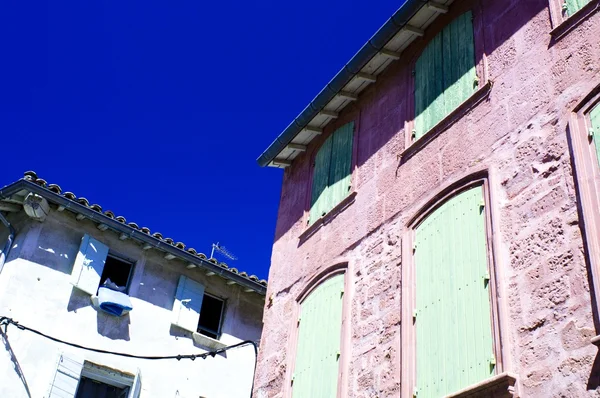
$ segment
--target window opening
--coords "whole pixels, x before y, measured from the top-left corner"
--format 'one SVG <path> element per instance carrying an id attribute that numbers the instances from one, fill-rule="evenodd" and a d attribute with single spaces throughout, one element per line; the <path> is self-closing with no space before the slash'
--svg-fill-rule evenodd
<path id="1" fill-rule="evenodd" d="M 100 281 L 100 287 L 105 284 L 113 290 L 124 292 L 128 292 L 130 276 L 132 271 L 133 265 L 132 263 L 119 258 L 113 255 L 109 254 L 106 260 Z"/>
<path id="2" fill-rule="evenodd" d="M 222 316 L 224 307 L 224 300 L 215 297 L 204 293 L 197 332 L 199 333 L 215 339 L 220 338 Z"/>
<path id="3" fill-rule="evenodd" d="M 75 398 L 126 398 L 131 388 L 127 387 L 122 388 L 107 384 L 101 382 L 87 377 L 82 376 L 79 382 L 79 384 Z"/>

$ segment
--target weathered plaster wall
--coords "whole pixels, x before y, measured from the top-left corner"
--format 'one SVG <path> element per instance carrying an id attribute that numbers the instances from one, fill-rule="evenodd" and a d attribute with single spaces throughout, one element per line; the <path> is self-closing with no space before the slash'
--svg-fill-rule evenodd
<path id="1" fill-rule="evenodd" d="M 207 292 L 227 299 L 221 342 L 229 345 L 244 340 L 256 340 L 260 339 L 263 300 L 257 293 L 244 293 L 239 286 L 229 286 L 218 276 L 209 277 L 197 270 L 186 270 L 186 264 L 177 260 L 168 261 L 152 250 L 146 251 L 131 241 L 120 241 L 115 233 L 99 231 L 92 222 L 76 221 L 73 214 L 53 211 L 45 222 L 39 223 L 18 217 L 15 221 L 17 237 L 7 263 L 0 275 L 0 314 L 55 337 L 92 347 L 141 355 L 168 355 L 201 353 L 209 350 L 194 342 L 189 333 L 171 325 L 171 313 L 179 276 L 184 274 L 204 284 Z M 142 374 L 142 397 L 175 397 L 178 391 L 180 397 L 247 397 L 250 392 L 254 367 L 254 350 L 250 345 L 208 359 L 155 361 L 137 360 L 93 353 L 59 345 L 28 332 L 9 327 L 8 340 L 33 397 L 46 397 L 55 371 L 59 350 L 75 353 L 84 359 L 134 374 L 138 367 Z M 127 315 L 117 319 L 93 308 L 88 295 L 74 288 L 69 282 L 74 260 L 84 233 L 88 233 L 101 240 L 117 253 L 137 261 L 129 290 L 134 309 Z M 26 397 L 26 390 L 4 345 L 0 353 L 0 397 Z"/>
<path id="2" fill-rule="evenodd" d="M 348 374 L 348 397 L 399 397 L 401 385 L 401 240 L 410 218 L 449 182 L 457 180 L 477 170 L 487 169 L 492 190 L 492 211 L 499 235 L 495 237 L 499 300 L 503 311 L 502 324 L 505 367 L 518 375 L 522 397 L 580 397 L 597 395 L 596 348 L 588 342 L 595 333 L 589 284 L 566 131 L 570 112 L 600 81 L 600 13 L 595 13 L 558 42 L 552 40 L 548 0 L 456 1 L 446 16 L 440 17 L 416 43 L 366 91 L 354 105 L 345 109 L 337 123 L 330 124 L 323 136 L 352 119 L 357 124 L 357 163 L 352 178 L 357 195 L 354 202 L 305 240 L 298 239 L 306 228 L 304 214 L 309 208 L 311 161 L 321 142 L 311 143 L 307 152 L 285 171 L 269 280 L 263 334 L 255 391 L 258 397 L 282 397 L 290 389 L 285 377 L 294 360 L 286 354 L 293 349 L 289 338 L 297 322 L 292 317 L 295 300 L 312 277 L 325 267 L 347 260 L 349 265 L 351 316 L 349 324 L 350 347 L 341 365 Z M 398 156 L 405 148 L 405 122 L 412 120 L 411 65 L 427 41 L 456 16 L 470 8 L 474 9 L 476 46 L 483 44 L 493 88 L 487 98 L 408 160 L 399 161 Z"/>

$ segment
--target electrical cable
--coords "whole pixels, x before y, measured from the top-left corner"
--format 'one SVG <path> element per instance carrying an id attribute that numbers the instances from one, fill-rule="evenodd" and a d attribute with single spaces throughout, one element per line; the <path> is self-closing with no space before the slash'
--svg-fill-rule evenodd
<path id="1" fill-rule="evenodd" d="M 251 398 L 254 388 L 254 374 L 257 366 L 258 348 L 256 342 L 251 340 L 245 340 L 241 342 L 215 350 L 199 354 L 182 354 L 166 356 L 150 356 L 130 354 L 121 352 L 117 352 L 89 347 L 70 342 L 51 336 L 32 328 L 23 325 L 9 317 L 4 316 L 0 316 L 0 327 L 4 326 L 4 334 L 7 336 L 8 325 L 13 325 L 19 329 L 28 331 L 53 341 L 77 348 L 94 352 L 131 358 L 150 360 L 183 359 L 190 359 L 193 361 L 197 358 L 205 359 L 209 356 L 214 357 L 231 349 L 247 345 L 252 345 L 255 353 L 255 363 L 252 382 L 252 387 L 250 395 Z"/>

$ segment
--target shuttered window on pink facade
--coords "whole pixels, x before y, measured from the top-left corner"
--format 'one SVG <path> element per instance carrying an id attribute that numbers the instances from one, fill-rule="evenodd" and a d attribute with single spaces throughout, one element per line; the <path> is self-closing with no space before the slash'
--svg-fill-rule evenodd
<path id="1" fill-rule="evenodd" d="M 563 12 L 567 15 L 565 16 L 570 16 L 585 6 L 591 0 L 564 0 L 563 5 Z"/>
<path id="2" fill-rule="evenodd" d="M 419 398 L 436 398 L 451 394 L 494 375 L 495 361 L 493 346 L 485 222 L 483 187 L 478 186 L 462 192 L 448 200 L 424 219 L 415 231 L 414 263 L 416 279 L 416 306 L 414 316 L 416 335 L 416 390 Z"/>
<path id="3" fill-rule="evenodd" d="M 418 59 L 415 66 L 415 89 L 414 93 L 415 109 L 415 122 L 413 136 L 414 140 L 418 139 L 454 110 L 472 94 L 478 88 L 478 81 L 476 76 L 472 13 L 468 11 L 457 18 L 449 24 L 429 42 Z"/>
<path id="4" fill-rule="evenodd" d="M 311 292 L 301 304 L 300 317 L 298 321 L 298 339 L 296 353 L 296 359 L 292 382 L 293 398 L 333 398 L 337 397 L 342 318 L 342 312 L 344 281 L 344 275 L 340 274 L 327 279 Z"/>
<path id="5" fill-rule="evenodd" d="M 598 162 L 600 168 L 600 103 L 591 110 L 590 115 L 590 121 L 592 130 L 589 135 L 591 136 L 594 142 L 595 147 L 596 151 L 596 155 Z"/>
<path id="6" fill-rule="evenodd" d="M 316 154 L 314 166 L 312 187 L 311 204 L 309 219 L 309 224 L 311 224 L 326 214 L 344 199 L 350 192 L 354 123 L 351 122 L 338 129 L 326 139 Z"/>

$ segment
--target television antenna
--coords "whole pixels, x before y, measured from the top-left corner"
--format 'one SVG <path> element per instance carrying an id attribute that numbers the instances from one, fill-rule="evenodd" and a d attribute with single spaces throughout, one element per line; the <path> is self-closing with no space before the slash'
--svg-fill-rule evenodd
<path id="1" fill-rule="evenodd" d="M 231 260 L 235 260 L 239 259 L 236 256 L 223 246 L 219 244 L 219 242 L 215 243 L 212 244 L 211 258 L 214 258 L 214 252 L 216 251 L 218 252 L 225 257 Z"/>

